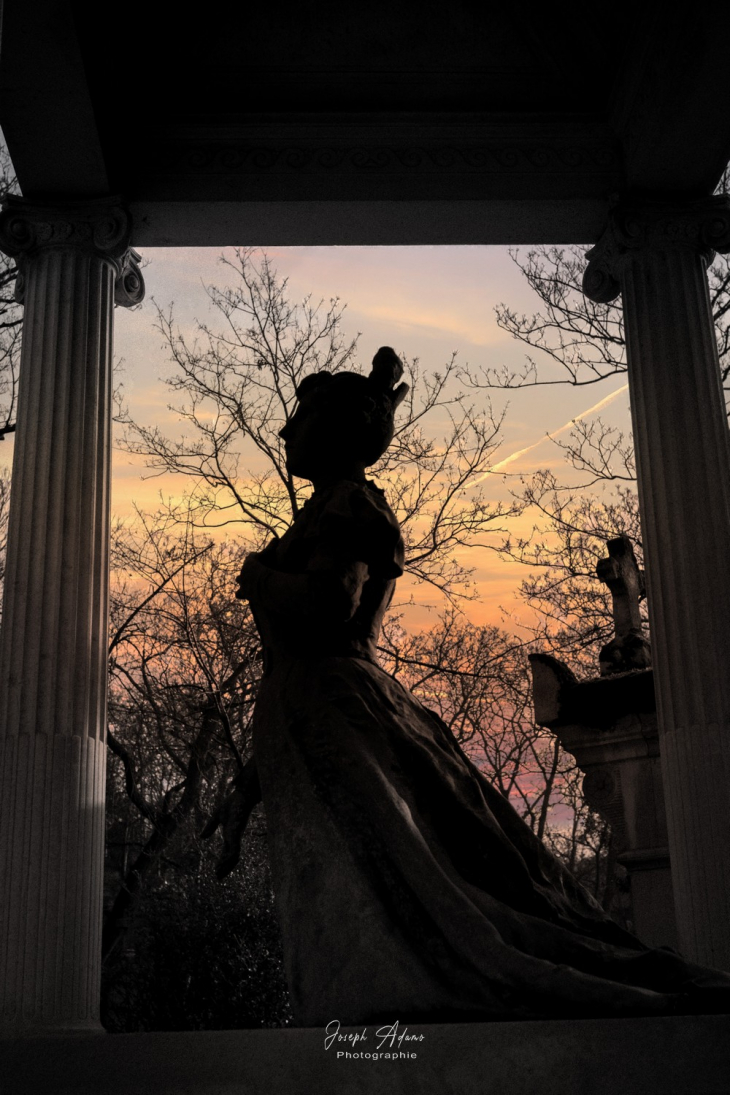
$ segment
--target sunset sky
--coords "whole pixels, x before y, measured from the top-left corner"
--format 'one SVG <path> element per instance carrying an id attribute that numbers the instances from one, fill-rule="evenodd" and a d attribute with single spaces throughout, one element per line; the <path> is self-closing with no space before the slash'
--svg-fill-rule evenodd
<path id="1" fill-rule="evenodd" d="M 346 306 L 344 325 L 346 335 L 360 333 L 360 359 L 365 364 L 381 344 L 391 345 L 409 358 L 418 357 L 423 371 L 440 370 L 454 351 L 473 368 L 522 365 L 525 350 L 495 324 L 494 306 L 502 301 L 520 312 L 534 312 L 537 302 L 505 247 L 449 247 L 350 247 L 274 248 L 267 250 L 279 273 L 289 279 L 290 298 L 296 301 L 311 293 L 315 299 L 337 296 Z M 137 311 L 116 310 L 115 357 L 121 360 L 122 378 L 131 414 L 140 420 L 161 425 L 171 437 L 182 427 L 167 409 L 168 394 L 160 379 L 170 370 L 160 334 L 153 329 L 153 297 L 163 306 L 174 301 L 176 318 L 183 331 L 192 331 L 194 319 L 213 319 L 203 284 L 222 284 L 231 274 L 218 262 L 220 251 L 209 249 L 151 249 L 145 253 L 147 300 Z M 545 466 L 561 467 L 560 453 L 547 438 L 599 403 L 602 420 L 628 430 L 628 397 L 622 377 L 615 377 L 580 389 L 560 386 L 490 393 L 495 412 L 507 409 L 495 471 L 485 482 L 490 496 L 503 499 L 519 478 Z M 465 607 L 472 621 L 500 623 L 503 608 L 510 612 L 520 610 L 514 594 L 525 573 L 523 566 L 503 562 L 492 552 L 481 550 L 469 553 L 468 562 L 476 567 L 480 600 Z M 113 511 L 120 515 L 130 514 L 133 502 L 153 509 L 159 492 L 179 493 L 181 485 L 154 478 L 143 481 L 140 462 L 117 450 L 114 456 Z M 412 627 L 429 623 L 434 617 L 422 609 L 411 616 Z M 426 590 L 415 591 L 416 600 L 433 600 Z M 6 442 L 0 457 L 9 460 L 12 446 Z M 557 378 L 559 369 L 545 364 Z"/>

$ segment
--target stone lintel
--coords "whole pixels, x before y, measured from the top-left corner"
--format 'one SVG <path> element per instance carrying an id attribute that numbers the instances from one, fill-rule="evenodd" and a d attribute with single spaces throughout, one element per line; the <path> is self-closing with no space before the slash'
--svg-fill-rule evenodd
<path id="1" fill-rule="evenodd" d="M 558 240 L 565 244 L 583 244 L 598 238 L 605 223 L 607 204 L 604 194 L 547 198 L 544 194 L 524 200 L 514 196 L 499 199 L 385 200 L 381 194 L 364 200 L 348 199 L 341 191 L 337 196 L 307 200 L 247 200 L 198 197 L 184 200 L 133 194 L 129 200 L 134 222 L 134 245 L 138 247 L 159 246 L 219 247 L 236 245 L 271 246 L 488 245 L 551 244 Z"/>

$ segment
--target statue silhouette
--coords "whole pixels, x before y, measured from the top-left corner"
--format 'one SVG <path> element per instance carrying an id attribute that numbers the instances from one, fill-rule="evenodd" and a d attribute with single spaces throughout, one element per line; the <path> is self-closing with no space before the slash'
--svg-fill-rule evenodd
<path id="1" fill-rule="evenodd" d="M 387 1018 L 420 1021 L 645 1015 L 730 1010 L 730 976 L 690 965 L 668 949 L 652 950 L 613 922 L 536 837 L 503 796 L 464 755 L 447 726 L 379 666 L 375 651 L 382 619 L 403 568 L 403 544 L 397 522 L 380 489 L 365 478 L 365 469 L 379 458 L 393 439 L 395 409 L 407 391 L 400 361 L 390 348 L 380 349 L 369 376 L 320 372 L 307 377 L 298 389 L 299 407 L 282 431 L 290 473 L 312 480 L 314 492 L 286 534 L 245 560 L 237 595 L 250 601 L 265 650 L 265 669 L 254 717 L 254 751 L 267 822 L 272 870 L 294 1016 L 299 1025 L 356 1024 Z M 223 874 L 237 858 L 236 845 L 258 783 L 249 768 L 219 820 L 230 819 Z"/>

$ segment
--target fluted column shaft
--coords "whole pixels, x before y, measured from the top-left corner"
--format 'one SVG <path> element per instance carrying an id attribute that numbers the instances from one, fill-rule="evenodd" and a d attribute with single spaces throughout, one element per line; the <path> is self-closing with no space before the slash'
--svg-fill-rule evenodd
<path id="1" fill-rule="evenodd" d="M 19 260 L 19 293 L 25 308 L 0 649 L 0 913 L 0 1029 L 99 1029 L 100 938 L 103 883 L 105 748 L 106 717 L 112 331 L 115 294 L 125 304 L 141 298 L 142 286 L 129 245 L 129 217 L 117 203 L 107 201 L 50 207 L 29 205 L 15 198 L 0 218 L 0 246 Z"/>
<path id="2" fill-rule="evenodd" d="M 594 300 L 609 301 L 622 291 L 627 345 L 628 367 L 657 696 L 661 758 L 680 947 L 689 959 L 730 970 L 730 443 L 706 273 L 713 249 L 730 250 L 730 204 L 724 199 L 709 199 L 681 207 L 656 204 L 620 206 L 613 212 L 608 232 L 591 254 L 583 288 Z"/>

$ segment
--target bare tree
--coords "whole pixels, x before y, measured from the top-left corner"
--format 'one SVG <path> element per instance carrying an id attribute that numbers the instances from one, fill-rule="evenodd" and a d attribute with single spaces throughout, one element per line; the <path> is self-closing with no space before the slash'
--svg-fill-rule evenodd
<path id="1" fill-rule="evenodd" d="M 248 610 L 232 601 L 234 576 L 246 552 L 285 532 L 310 490 L 288 474 L 278 433 L 294 409 L 296 384 L 310 371 L 354 367 L 358 341 L 344 338 L 340 302 L 290 304 L 286 286 L 265 257 L 243 250 L 225 265 L 233 286 L 207 290 L 218 325 L 200 324 L 193 341 L 176 330 L 171 309 L 157 309 L 157 326 L 170 352 L 172 408 L 184 422 L 185 436 L 171 438 L 159 427 L 136 422 L 120 407 L 127 451 L 144 456 L 150 474 L 181 473 L 190 485 L 185 499 L 115 532 L 115 576 L 111 633 L 110 838 L 116 890 L 110 895 L 105 930 L 105 953 L 119 956 L 146 893 L 211 861 L 197 840 L 208 816 L 207 833 L 221 821 L 225 840 L 218 873 L 223 876 L 236 864 L 242 831 L 256 798 L 251 780 L 249 721 L 260 670 L 258 640 Z M 460 371 L 453 357 L 439 374 L 422 376 L 416 361 L 409 365 L 411 387 L 393 445 L 373 473 L 383 481 L 405 532 L 409 573 L 446 597 L 447 609 L 435 628 L 409 636 L 395 614 L 386 623 L 381 646 L 382 664 L 442 716 L 468 753 L 515 805 L 540 837 L 601 889 L 606 881 L 595 866 L 605 858 L 606 834 L 577 796 L 578 779 L 571 760 L 532 718 L 526 644 L 499 629 L 470 626 L 453 607 L 472 592 L 469 569 L 455 556 L 459 547 L 481 545 L 528 556 L 531 542 L 497 541 L 507 518 L 527 505 L 524 497 L 509 505 L 491 505 L 476 483 L 488 469 L 497 445 L 500 420 L 475 410 L 459 385 Z M 586 576 L 589 539 L 566 560 L 577 582 Z M 547 480 L 529 501 L 555 515 Z M 430 435 L 429 420 L 437 416 L 449 426 L 437 440 Z M 210 533 L 224 527 L 231 533 L 227 547 L 216 546 Z M 547 605 L 555 594 L 545 582 L 535 593 Z M 559 514 L 567 530 L 574 499 Z M 238 873 L 225 884 L 240 888 L 245 881 Z"/>
<path id="2" fill-rule="evenodd" d="M 226 268 L 234 277 L 233 288 L 207 290 L 220 326 L 200 325 L 192 343 L 176 330 L 170 310 L 157 309 L 157 322 L 174 364 L 167 382 L 187 436 L 170 439 L 160 428 L 137 423 L 120 407 L 127 450 L 145 456 L 151 475 L 172 472 L 185 475 L 190 487 L 184 500 L 115 530 L 111 640 L 109 890 L 104 940 L 108 969 L 118 969 L 151 893 L 159 892 L 160 876 L 181 883 L 182 841 L 198 849 L 201 830 L 211 833 L 220 821 L 224 839 L 217 874 L 225 877 L 238 860 L 241 834 L 256 799 L 250 764 L 249 720 L 260 671 L 257 636 L 247 609 L 232 600 L 235 575 L 246 552 L 283 533 L 296 515 L 310 489 L 287 473 L 279 431 L 293 411 L 299 379 L 317 369 L 337 370 L 355 365 L 356 341 L 343 338 L 339 302 L 289 304 L 286 288 L 266 258 L 244 250 Z M 373 473 L 387 483 L 389 498 L 404 526 L 410 573 L 452 601 L 471 594 L 469 571 L 455 555 L 459 545 L 496 544 L 510 506 L 490 506 L 478 484 L 497 446 L 499 424 L 490 413 L 478 414 L 458 386 L 455 358 L 440 373 L 422 377 L 415 361 L 409 367 L 411 387 L 392 447 Z M 428 435 L 429 415 L 449 424 L 440 440 Z M 229 531 L 228 547 L 215 546 L 209 535 L 223 527 Z M 239 888 L 249 881 L 238 872 L 225 883 Z M 212 858 L 201 849 L 193 873 Z M 474 722 L 486 734 L 485 714 Z M 477 700 L 465 694 L 461 706 Z"/>
<path id="3" fill-rule="evenodd" d="M 602 642 L 607 620 L 605 595 L 594 584 L 594 563 L 604 541 L 626 531 L 641 555 L 638 502 L 634 488 L 636 473 L 632 439 L 600 420 L 576 422 L 567 441 L 554 439 L 566 461 L 567 482 L 544 470 L 515 490 L 515 501 L 536 516 L 532 536 L 506 540 L 503 551 L 540 573 L 523 584 L 522 593 L 542 614 L 545 634 L 565 640 L 572 631 L 576 649 Z M 622 303 L 598 304 L 584 296 L 581 283 L 586 263 L 584 248 L 536 247 L 523 256 L 518 250 L 510 253 L 539 302 L 534 313 L 522 313 L 501 302 L 495 309 L 498 325 L 529 350 L 521 369 L 493 368 L 462 372 L 466 383 L 476 389 L 510 389 L 554 385 L 588 386 L 627 372 Z M 730 402 L 730 255 L 718 255 L 708 270 L 709 289 L 723 386 Z M 730 170 L 726 170 L 718 187 L 719 194 L 730 191 Z M 603 488 L 600 498 L 593 488 Z"/>
<path id="4" fill-rule="evenodd" d="M 335 371 L 353 363 L 357 342 L 343 338 L 339 303 L 290 305 L 285 285 L 266 258 L 241 250 L 226 268 L 236 275 L 233 288 L 207 290 L 224 329 L 201 325 L 192 345 L 174 327 L 171 312 L 157 309 L 157 324 L 171 353 L 174 369 L 167 381 L 188 436 L 171 440 L 156 426 L 139 425 L 120 407 L 128 451 L 144 455 L 152 475 L 170 471 L 186 475 L 190 488 L 184 500 L 115 530 L 111 641 L 111 775 L 125 791 L 134 814 L 139 850 L 121 873 L 118 892 L 107 913 L 105 952 L 119 946 L 133 907 L 150 873 L 166 854 L 185 818 L 207 812 L 222 822 L 224 844 L 219 869 L 223 875 L 236 864 L 240 834 L 254 801 L 248 758 L 247 722 L 258 681 L 257 639 L 250 615 L 232 600 L 235 575 L 246 551 L 285 531 L 298 512 L 309 488 L 288 473 L 279 431 L 294 409 L 297 384 L 306 373 L 323 368 Z M 469 572 L 454 555 L 458 545 L 485 542 L 510 507 L 490 506 L 472 480 L 482 475 L 497 444 L 498 425 L 490 414 L 479 415 L 454 386 L 456 362 L 452 359 L 441 373 L 421 378 L 415 362 L 410 369 L 411 388 L 394 443 L 375 471 L 388 481 L 390 499 L 405 526 L 410 572 L 452 600 L 469 594 Z M 440 443 L 428 437 L 422 423 L 436 412 L 447 419 L 450 428 Z M 225 549 L 210 542 L 210 532 L 224 527 L 234 533 Z M 224 817 L 214 802 L 222 787 L 233 779 Z M 234 620 L 239 639 L 223 638 L 222 619 Z M 205 584 L 218 581 L 214 599 Z M 203 639 L 212 634 L 212 654 Z"/>
<path id="5" fill-rule="evenodd" d="M 231 777 L 231 765 L 241 771 L 250 752 L 248 726 L 258 675 L 258 640 L 247 606 L 232 600 L 231 592 L 241 561 L 240 553 L 229 546 L 198 541 L 190 527 L 186 538 L 178 530 L 140 515 L 135 526 L 117 527 L 113 543 L 114 582 L 112 586 L 109 713 L 110 783 L 124 791 L 133 812 L 125 811 L 136 839 L 126 840 L 118 890 L 107 911 L 104 929 L 104 954 L 109 955 L 122 939 L 127 920 L 148 876 L 167 853 L 180 827 L 191 816 L 200 830 L 218 794 Z M 129 860 L 126 851 L 135 844 L 137 853 Z"/>
<path id="6" fill-rule="evenodd" d="M 505 553 L 541 571 L 543 579 L 532 579 L 523 585 L 523 594 L 537 606 L 544 605 L 547 619 L 584 622 L 580 633 L 599 642 L 604 610 L 596 615 L 595 606 L 602 598 L 593 588 L 593 562 L 603 540 L 626 531 L 641 554 L 641 542 L 635 486 L 636 474 L 632 438 L 598 420 L 576 422 L 567 441 L 555 439 L 565 458 L 568 482 L 560 482 L 554 474 L 542 471 L 515 491 L 515 499 L 537 517 L 532 537 L 506 541 Z M 536 296 L 539 305 L 533 313 L 522 313 L 501 302 L 495 309 L 498 324 L 528 350 L 522 369 L 494 368 L 463 372 L 465 382 L 475 388 L 500 390 L 553 385 L 589 386 L 627 372 L 622 301 L 599 305 L 582 294 L 582 279 L 586 262 L 584 248 L 537 247 L 522 255 L 517 250 L 510 253 Z M 730 255 L 718 255 L 708 270 L 709 291 L 723 385 L 730 401 Z M 726 194 L 730 188 L 730 171 L 726 170 L 717 191 Z M 613 489 L 601 497 L 585 493 L 609 486 Z"/>
<path id="7" fill-rule="evenodd" d="M 0 252 L 0 441 L 16 430 L 17 391 L 20 356 L 22 321 L 22 308 L 16 303 L 14 294 L 17 271 L 16 262 Z M 5 573 L 5 559 L 9 511 L 10 479 L 9 470 L 2 468 L 0 472 L 0 612 L 2 605 L 2 589 Z M 10 194 L 18 192 L 17 183 L 12 165 L 5 145 L 0 142 L 0 203 Z"/>
<path id="8" fill-rule="evenodd" d="M 17 270 L 15 261 L 0 252 L 0 440 L 16 430 L 17 386 L 19 370 L 22 320 L 22 308 L 16 303 L 14 294 Z M 18 192 L 17 183 L 8 152 L 4 145 L 0 145 L 0 203 L 10 194 Z"/>
<path id="9" fill-rule="evenodd" d="M 520 502 L 534 514 L 535 522 L 527 535 L 506 538 L 501 549 L 504 556 L 525 565 L 530 573 L 519 585 L 519 595 L 533 611 L 532 622 L 522 622 L 538 648 L 548 649 L 571 661 L 575 669 L 591 676 L 597 672 L 599 650 L 614 636 L 614 625 L 610 593 L 596 577 L 597 562 L 607 554 L 607 541 L 623 533 L 630 537 L 640 566 L 644 565 L 637 494 L 628 487 L 618 487 L 606 496 L 561 487 L 552 472 L 542 471 L 523 483 L 519 491 Z M 643 611 L 646 628 L 648 624 L 645 601 Z"/>
<path id="10" fill-rule="evenodd" d="M 224 265 L 234 282 L 227 288 L 208 287 L 208 297 L 221 322 L 217 328 L 201 322 L 192 343 L 175 327 L 172 310 L 158 308 L 157 325 L 169 350 L 174 368 L 166 382 L 175 399 L 171 407 L 184 423 L 185 436 L 172 440 L 158 427 L 136 423 L 123 408 L 118 415 L 126 428 L 123 444 L 131 452 L 144 457 L 151 474 L 178 473 L 186 476 L 191 485 L 186 505 L 197 528 L 228 527 L 254 548 L 273 535 L 281 535 L 297 514 L 311 487 L 295 480 L 287 470 L 279 431 L 294 411 L 297 384 L 308 372 L 356 367 L 357 339 L 347 340 L 342 331 L 343 310 L 338 301 L 290 303 L 285 279 L 280 279 L 266 256 L 240 249 Z M 515 507 L 490 503 L 478 481 L 489 467 L 498 444 L 501 421 L 489 408 L 478 412 L 461 389 L 455 356 L 437 373 L 422 375 L 415 360 L 407 368 L 410 392 L 402 407 L 394 443 L 371 473 L 387 482 L 389 497 L 405 535 L 407 570 L 420 582 L 427 583 L 449 599 L 470 595 L 470 572 L 455 552 L 463 546 L 496 547 L 494 537 Z M 437 416 L 449 423 L 442 438 L 432 438 L 424 427 Z"/>
<path id="11" fill-rule="evenodd" d="M 538 299 L 538 309 L 532 313 L 521 313 L 503 303 L 494 308 L 498 325 L 528 349 L 522 369 L 488 368 L 468 374 L 472 384 L 489 389 L 509 389 L 554 385 L 588 386 L 625 373 L 627 368 L 622 304 L 620 299 L 609 304 L 598 304 L 586 297 L 581 287 L 586 264 L 586 248 L 574 247 L 541 247 L 531 248 L 524 256 L 516 249 L 509 253 Z M 730 255 L 717 255 L 708 270 L 709 292 L 723 386 L 730 400 Z M 730 174 L 726 172 L 720 189 L 728 189 Z"/>
<path id="12" fill-rule="evenodd" d="M 103 1008 L 108 1029 L 169 1029 L 170 1025 L 219 1028 L 223 1025 L 279 1025 L 288 1021 L 288 1000 L 268 869 L 265 828 L 259 815 L 248 828 L 241 869 L 220 888 L 214 877 L 215 859 L 201 838 L 231 781 L 251 774 L 250 718 L 261 670 L 260 643 L 247 606 L 231 597 L 243 557 L 238 546 L 218 543 L 163 509 L 159 514 L 141 514 L 115 525 L 112 542 L 112 574 L 107 802 L 107 849 L 105 890 Z M 234 866 L 241 848 L 224 848 L 223 874 Z"/>

